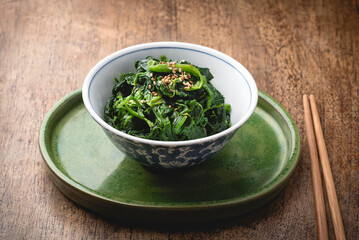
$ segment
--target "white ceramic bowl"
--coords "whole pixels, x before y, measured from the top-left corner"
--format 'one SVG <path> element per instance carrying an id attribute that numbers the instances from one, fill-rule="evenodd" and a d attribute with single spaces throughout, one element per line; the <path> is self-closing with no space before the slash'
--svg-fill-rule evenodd
<path id="1" fill-rule="evenodd" d="M 191 166 L 199 163 L 212 156 L 226 145 L 241 125 L 247 121 L 254 111 L 257 104 L 258 92 L 254 79 L 248 71 L 237 61 L 225 54 L 210 48 L 193 44 L 177 42 L 155 42 L 137 45 L 120 50 L 104 58 L 92 68 L 86 77 L 82 90 L 82 95 L 85 106 L 92 117 L 103 129 L 112 142 L 120 149 L 144 165 L 163 168 L 175 168 Z M 114 77 L 118 77 L 122 73 L 135 72 L 134 61 L 150 56 L 157 57 L 164 55 L 174 60 L 180 60 L 184 59 L 198 66 L 209 68 L 214 78 L 210 81 L 225 96 L 225 102 L 231 105 L 231 127 L 217 134 L 203 138 L 185 141 L 161 141 L 144 139 L 126 134 L 112 127 L 103 120 L 104 114 L 104 107 L 112 91 L 114 84 Z"/>

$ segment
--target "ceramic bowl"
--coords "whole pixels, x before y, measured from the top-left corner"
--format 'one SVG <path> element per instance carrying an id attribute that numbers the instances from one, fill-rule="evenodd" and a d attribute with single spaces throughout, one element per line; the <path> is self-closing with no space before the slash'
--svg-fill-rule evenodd
<path id="1" fill-rule="evenodd" d="M 237 61 L 225 54 L 210 48 L 193 44 L 177 42 L 155 42 L 137 45 L 120 50 L 104 58 L 92 68 L 86 77 L 83 85 L 82 94 L 84 105 L 92 117 L 103 129 L 114 145 L 137 161 L 144 165 L 159 168 L 178 168 L 192 166 L 202 162 L 215 154 L 225 146 L 240 127 L 247 121 L 254 111 L 258 101 L 258 91 L 254 80 L 250 73 Z M 118 77 L 122 73 L 135 72 L 134 62 L 149 56 L 158 57 L 165 54 L 168 58 L 176 60 L 184 59 L 198 66 L 209 68 L 214 78 L 210 81 L 225 96 L 225 102 L 231 105 L 231 127 L 219 133 L 203 138 L 185 141 L 161 141 L 144 139 L 126 134 L 110 126 L 103 120 L 104 114 L 104 107 L 111 93 L 114 83 L 114 77 Z"/>

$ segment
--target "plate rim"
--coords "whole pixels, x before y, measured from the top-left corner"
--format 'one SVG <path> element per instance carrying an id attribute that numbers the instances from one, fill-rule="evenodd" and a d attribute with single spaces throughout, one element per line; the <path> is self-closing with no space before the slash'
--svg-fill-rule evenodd
<path id="1" fill-rule="evenodd" d="M 62 108 L 74 101 L 79 101 L 78 98 L 82 98 L 82 89 L 80 88 L 66 95 L 53 105 L 53 106 L 46 114 L 40 128 L 39 141 L 40 152 L 48 170 L 50 170 L 53 176 L 50 175 L 51 179 L 59 189 L 62 192 L 68 197 L 70 197 L 55 183 L 54 176 L 68 187 L 92 198 L 120 206 L 142 209 L 153 210 L 168 210 L 172 211 L 183 210 L 198 210 L 202 209 L 228 207 L 244 204 L 261 198 L 283 187 L 294 171 L 298 164 L 301 151 L 300 137 L 298 129 L 292 117 L 287 111 L 279 102 L 269 95 L 259 90 L 258 93 L 258 103 L 260 98 L 265 101 L 284 119 L 288 126 L 291 133 L 292 139 L 291 153 L 289 155 L 288 159 L 289 167 L 285 166 L 283 168 L 277 176 L 268 183 L 255 190 L 236 198 L 230 199 L 198 202 L 194 202 L 194 204 L 177 206 L 141 204 L 139 203 L 131 203 L 123 201 L 111 199 L 96 193 L 92 190 L 65 175 L 54 163 L 48 151 L 48 148 L 46 144 L 47 132 L 50 125 L 54 119 L 57 113 L 61 112 Z"/>

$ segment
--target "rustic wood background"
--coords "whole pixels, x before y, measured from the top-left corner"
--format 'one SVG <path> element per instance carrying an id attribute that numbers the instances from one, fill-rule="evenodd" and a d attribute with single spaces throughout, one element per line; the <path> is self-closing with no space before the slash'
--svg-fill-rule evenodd
<path id="1" fill-rule="evenodd" d="M 122 1 L 116 0 L 102 1 L 98 0 L 82 1 L 32 0 L 22 1 L 0 0 L 0 239 L 241 239 L 315 239 L 317 235 L 308 150 L 305 133 L 303 116 L 302 95 L 311 93 L 316 96 L 347 237 L 349 239 L 359 239 L 359 82 L 359 1 L 297 0 L 293 1 L 257 0 L 230 1 L 170 0 L 161 1 L 143 0 Z M 109 220 L 89 212 L 67 199 L 54 185 L 47 174 L 38 146 L 39 128 L 46 113 L 62 97 L 72 91 L 81 87 L 85 76 L 91 67 L 102 58 L 115 51 L 134 44 L 163 40 L 182 41 L 205 45 L 221 51 L 237 59 L 251 72 L 260 89 L 277 99 L 292 115 L 300 131 L 302 143 L 302 153 L 299 165 L 286 187 L 275 199 L 265 206 L 244 216 L 205 226 L 183 227 L 171 229 L 155 226 L 127 225 Z M 334 239 L 330 218 L 328 217 L 330 238 Z"/>

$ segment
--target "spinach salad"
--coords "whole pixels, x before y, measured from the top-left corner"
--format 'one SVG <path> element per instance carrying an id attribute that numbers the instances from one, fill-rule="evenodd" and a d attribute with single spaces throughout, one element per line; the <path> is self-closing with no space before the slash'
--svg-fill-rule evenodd
<path id="1" fill-rule="evenodd" d="M 104 110 L 104 119 L 108 124 L 125 133 L 135 136 L 147 139 L 166 141 L 178 141 L 195 139 L 213 135 L 230 127 L 230 116 L 231 106 L 224 103 L 224 96 L 209 82 L 213 77 L 208 68 L 204 68 L 198 67 L 184 60 L 178 61 L 173 61 L 161 55 L 160 59 L 149 57 L 135 62 L 136 73 L 129 73 L 121 74 L 119 79 L 115 77 L 115 84 Z"/>

